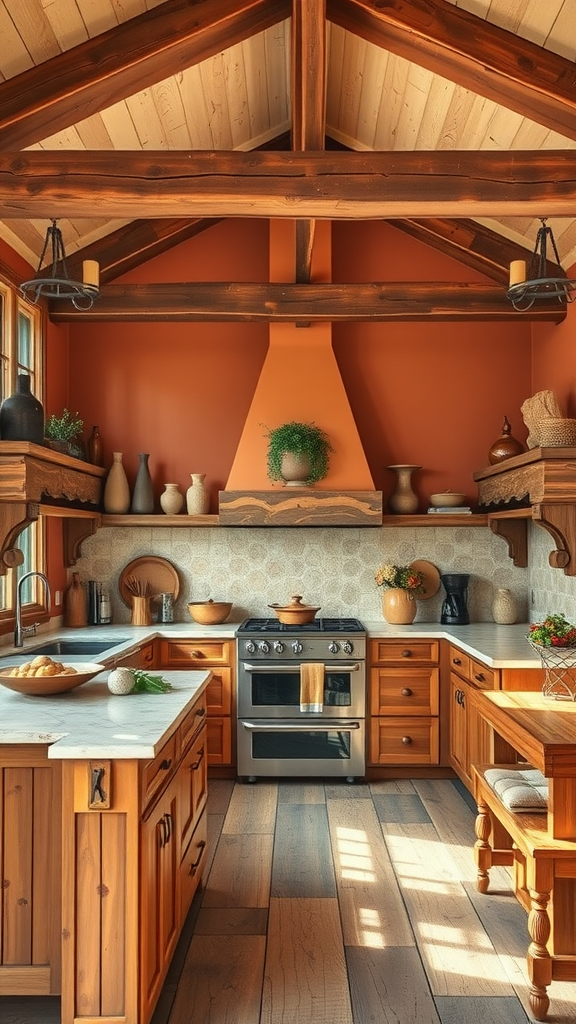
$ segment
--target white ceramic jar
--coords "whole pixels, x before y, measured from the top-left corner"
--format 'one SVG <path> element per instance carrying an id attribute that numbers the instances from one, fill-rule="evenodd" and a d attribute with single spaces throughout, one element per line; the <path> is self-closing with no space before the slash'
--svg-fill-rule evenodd
<path id="1" fill-rule="evenodd" d="M 494 597 L 492 604 L 492 614 L 494 622 L 498 624 L 512 624 L 516 622 L 517 614 L 516 602 L 512 593 L 508 588 L 498 588 Z"/>

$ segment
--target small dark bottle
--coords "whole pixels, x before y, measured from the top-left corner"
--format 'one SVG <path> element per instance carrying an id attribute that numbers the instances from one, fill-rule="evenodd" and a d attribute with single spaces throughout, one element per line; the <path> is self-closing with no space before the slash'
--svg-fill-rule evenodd
<path id="1" fill-rule="evenodd" d="M 87 445 L 88 459 L 91 464 L 98 466 L 103 466 L 103 452 L 102 439 L 99 433 L 99 426 L 93 426 L 92 433 L 88 440 Z"/>
<path id="2" fill-rule="evenodd" d="M 4 400 L 0 408 L 0 436 L 1 440 L 27 441 L 42 445 L 44 441 L 44 410 L 42 404 L 31 392 L 29 375 L 19 374 L 17 380 L 17 389 L 15 393 Z"/>

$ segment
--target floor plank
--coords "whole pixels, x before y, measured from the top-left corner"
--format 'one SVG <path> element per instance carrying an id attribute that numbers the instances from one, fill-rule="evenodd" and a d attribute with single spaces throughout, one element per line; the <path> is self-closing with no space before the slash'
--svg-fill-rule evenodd
<path id="1" fill-rule="evenodd" d="M 414 948 L 398 948 L 388 947 L 384 949 L 347 948 L 346 953 L 354 1018 L 354 1024 L 373 1024 L 377 1022 L 385 1024 L 441 1024 L 418 953 Z"/>
<path id="2" fill-rule="evenodd" d="M 276 783 L 261 783 L 251 785 L 236 784 L 229 803 L 223 827 L 223 834 L 274 833 L 278 788 Z"/>
<path id="3" fill-rule="evenodd" d="M 342 799 L 328 801 L 328 813 L 333 857 L 342 921 L 342 927 L 345 945 L 377 948 L 387 946 L 414 946 L 414 938 L 398 886 L 397 880 L 387 852 L 372 801 Z"/>
<path id="4" fill-rule="evenodd" d="M 225 816 L 236 782 L 232 779 L 210 779 L 208 789 L 207 812 Z"/>
<path id="5" fill-rule="evenodd" d="M 406 824 L 414 823 L 429 824 L 431 820 L 421 800 L 417 794 L 388 793 L 390 794 L 377 794 L 373 795 L 373 802 L 380 822 L 400 822 Z"/>
<path id="6" fill-rule="evenodd" d="M 353 1024 L 337 899 L 271 899 L 262 1005 L 261 1024 Z"/>
<path id="7" fill-rule="evenodd" d="M 285 803 L 303 804 L 310 803 L 324 803 L 326 798 L 325 791 L 323 786 L 319 786 L 317 782 L 312 783 L 306 782 L 292 782 L 286 781 L 279 787 L 278 794 L 278 803 Z"/>
<path id="8" fill-rule="evenodd" d="M 278 807 L 272 876 L 271 895 L 275 897 L 323 897 L 327 898 L 336 896 L 336 891 L 326 806 L 310 803 L 302 805 L 279 803 Z"/>
<path id="9" fill-rule="evenodd" d="M 436 1001 L 442 1024 L 490 1024 L 527 1024 L 528 1018 L 515 998 L 497 997 L 470 997 L 466 998 L 450 997 L 438 997 Z"/>
<path id="10" fill-rule="evenodd" d="M 265 936 L 243 935 L 238 936 L 224 935 L 211 936 L 199 935 L 193 938 L 180 980 L 170 1019 L 170 1024 L 249 1024 L 260 1024 L 260 1009 L 266 942 Z"/>
<path id="11" fill-rule="evenodd" d="M 202 902 L 203 907 L 221 908 L 234 907 L 266 907 L 268 903 L 272 862 L 273 835 L 221 835 L 205 889 Z"/>
<path id="12" fill-rule="evenodd" d="M 201 907 L 194 931 L 196 935 L 255 934 L 265 935 L 267 930 L 268 914 L 267 908 L 215 908 Z"/>
<path id="13" fill-rule="evenodd" d="M 513 995 L 513 991 L 494 948 L 480 923 L 460 882 L 455 878 L 451 860 L 432 825 L 407 825 L 382 823 L 382 828 L 432 990 L 434 995 L 499 996 Z"/>

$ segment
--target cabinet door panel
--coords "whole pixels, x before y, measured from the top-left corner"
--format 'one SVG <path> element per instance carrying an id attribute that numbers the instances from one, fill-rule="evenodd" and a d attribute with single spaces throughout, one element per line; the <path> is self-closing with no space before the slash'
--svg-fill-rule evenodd
<path id="1" fill-rule="evenodd" d="M 186 849 L 206 802 L 207 796 L 207 729 L 203 728 L 185 756 L 180 769 L 181 788 L 180 795 L 180 850 Z"/>
<path id="2" fill-rule="evenodd" d="M 232 764 L 232 743 L 231 722 L 229 717 L 209 717 L 207 724 L 208 763 L 215 765 L 228 765 Z"/>
<path id="3" fill-rule="evenodd" d="M 450 734 L 450 744 L 451 764 L 467 784 L 471 782 L 468 768 L 467 745 L 467 730 L 466 701 L 468 689 L 468 685 L 454 673 L 451 673 Z"/>
<path id="4" fill-rule="evenodd" d="M 180 867 L 181 917 L 183 920 L 188 911 L 195 892 L 201 880 L 207 854 L 207 814 L 202 814 L 194 832 L 183 855 Z"/>

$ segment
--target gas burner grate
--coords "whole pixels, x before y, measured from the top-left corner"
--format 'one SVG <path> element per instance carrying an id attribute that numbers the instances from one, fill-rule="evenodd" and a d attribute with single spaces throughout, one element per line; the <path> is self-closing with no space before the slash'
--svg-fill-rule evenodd
<path id="1" fill-rule="evenodd" d="M 366 628 L 357 618 L 335 617 L 316 618 L 310 623 L 299 625 L 292 625 L 284 624 L 275 618 L 251 618 L 244 621 L 237 630 L 237 634 L 252 633 L 300 633 L 304 632 L 343 633 L 366 633 Z"/>

